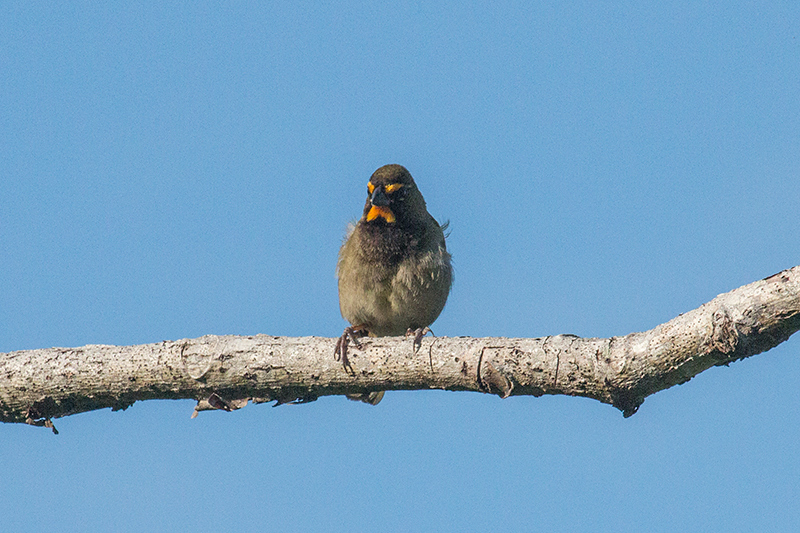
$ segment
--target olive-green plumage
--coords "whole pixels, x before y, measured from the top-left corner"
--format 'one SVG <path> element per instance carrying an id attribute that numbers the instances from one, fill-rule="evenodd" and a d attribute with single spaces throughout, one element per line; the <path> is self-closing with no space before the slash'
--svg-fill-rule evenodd
<path id="1" fill-rule="evenodd" d="M 377 170 L 370 179 L 375 192 L 368 196 L 363 215 L 341 248 L 338 263 L 338 278 L 340 309 L 343 317 L 354 326 L 363 325 L 371 336 L 404 335 L 408 329 L 423 328 L 433 323 L 443 309 L 451 286 L 452 270 L 442 228 L 427 211 L 425 202 L 409 172 L 401 165 L 387 165 Z M 387 206 L 397 219 L 390 223 L 380 217 L 367 221 L 368 215 L 381 190 L 392 184 L 403 184 L 400 188 L 389 194 L 385 193 Z"/>
<path id="2" fill-rule="evenodd" d="M 386 165 L 375 171 L 368 182 L 368 195 L 363 214 L 344 243 L 339 253 L 337 272 L 341 315 L 352 325 L 352 330 L 372 336 L 405 335 L 408 330 L 419 330 L 432 324 L 443 310 L 452 282 L 452 271 L 450 255 L 446 249 L 443 229 L 427 211 L 425 201 L 409 172 L 401 165 Z"/>

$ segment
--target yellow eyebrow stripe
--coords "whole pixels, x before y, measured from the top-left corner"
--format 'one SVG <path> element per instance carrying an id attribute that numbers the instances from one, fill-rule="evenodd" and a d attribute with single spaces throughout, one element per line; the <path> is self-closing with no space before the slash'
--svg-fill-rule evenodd
<path id="1" fill-rule="evenodd" d="M 401 183 L 393 183 L 384 186 L 384 191 L 388 194 L 395 192 L 405 185 Z M 371 182 L 368 182 L 368 192 L 371 196 L 375 189 L 375 185 Z"/>

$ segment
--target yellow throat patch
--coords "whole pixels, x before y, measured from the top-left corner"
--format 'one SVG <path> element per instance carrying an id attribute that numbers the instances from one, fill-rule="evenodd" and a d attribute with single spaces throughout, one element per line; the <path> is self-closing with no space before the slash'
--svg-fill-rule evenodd
<path id="1" fill-rule="evenodd" d="M 377 218 L 382 218 L 388 223 L 394 223 L 396 219 L 392 211 L 388 207 L 382 206 L 372 206 L 368 212 L 367 217 L 367 221 L 371 221 Z"/>

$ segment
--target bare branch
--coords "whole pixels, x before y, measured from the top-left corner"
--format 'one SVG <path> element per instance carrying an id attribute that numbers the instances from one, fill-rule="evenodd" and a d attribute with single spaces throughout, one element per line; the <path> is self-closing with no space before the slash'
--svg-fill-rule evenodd
<path id="1" fill-rule="evenodd" d="M 100 408 L 125 409 L 136 401 L 151 399 L 198 399 L 198 409 L 238 409 L 249 401 L 310 402 L 321 396 L 364 393 L 372 391 L 438 389 L 495 393 L 501 396 L 559 394 L 590 397 L 621 409 L 626 417 L 634 413 L 648 395 L 687 381 L 712 366 L 723 365 L 767 350 L 786 340 L 800 328 L 800 265 L 730 292 L 649 331 L 604 339 L 561 335 L 532 339 L 492 338 L 428 338 L 416 354 L 409 339 L 389 337 L 364 339 L 362 349 L 352 349 L 351 356 L 355 377 L 345 372 L 332 356 L 336 339 L 315 337 L 213 336 L 134 346 L 89 345 L 78 348 L 50 348 L 0 354 L 0 421 L 29 423 L 53 428 L 51 419 Z"/>

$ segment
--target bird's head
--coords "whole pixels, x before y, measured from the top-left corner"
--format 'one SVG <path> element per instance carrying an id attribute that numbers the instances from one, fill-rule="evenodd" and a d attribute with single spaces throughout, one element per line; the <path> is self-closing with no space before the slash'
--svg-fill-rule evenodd
<path id="1" fill-rule="evenodd" d="M 385 224 L 412 224 L 427 212 L 425 202 L 414 181 L 407 169 L 400 165 L 390 164 L 382 167 L 375 171 L 369 180 L 367 188 L 368 193 L 362 220 L 368 223 Z"/>

